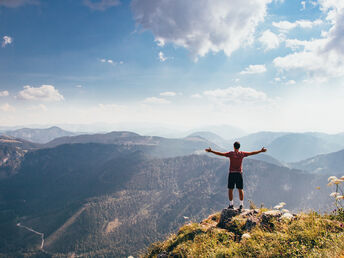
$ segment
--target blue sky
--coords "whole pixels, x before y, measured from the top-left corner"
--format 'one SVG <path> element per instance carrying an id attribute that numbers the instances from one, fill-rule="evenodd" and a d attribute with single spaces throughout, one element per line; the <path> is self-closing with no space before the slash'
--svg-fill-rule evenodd
<path id="1" fill-rule="evenodd" d="M 146 0 L 47 0 L 0 0 L 0 126 L 106 123 L 111 124 L 115 130 L 122 124 L 136 125 L 132 129 L 141 125 L 156 125 L 182 130 L 209 125 L 227 124 L 237 126 L 251 132 L 263 130 L 284 131 L 320 131 L 332 133 L 341 132 L 344 124 L 339 111 L 344 109 L 343 99 L 344 53 L 344 4 L 333 0 L 306 1 L 254 0 L 244 3 L 238 0 L 166 0 L 162 1 Z"/>

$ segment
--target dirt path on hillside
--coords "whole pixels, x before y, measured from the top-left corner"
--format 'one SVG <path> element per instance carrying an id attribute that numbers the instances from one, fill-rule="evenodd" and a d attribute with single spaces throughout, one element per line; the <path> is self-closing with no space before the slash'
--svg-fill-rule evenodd
<path id="1" fill-rule="evenodd" d="M 81 208 L 67 220 L 64 224 L 48 237 L 45 241 L 45 247 L 48 248 L 59 238 L 60 238 L 67 229 L 68 227 L 72 225 L 75 221 L 89 205 L 88 203 Z"/>

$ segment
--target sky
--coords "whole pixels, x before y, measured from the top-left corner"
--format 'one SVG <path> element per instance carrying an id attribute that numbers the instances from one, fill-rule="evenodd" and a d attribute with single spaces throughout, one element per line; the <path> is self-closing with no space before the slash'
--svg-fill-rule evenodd
<path id="1" fill-rule="evenodd" d="M 315 131 L 330 133 L 344 132 L 344 120 L 341 114 L 344 108 L 344 1 L 326 0 L 311 1 L 281 0 L 159 0 L 0 0 L 0 126 L 54 125 L 65 124 L 88 124 L 129 125 L 134 129 L 140 126 L 168 128 L 172 130 L 183 130 L 205 126 L 232 125 L 248 132 L 267 131 L 292 131 L 296 132 Z"/>

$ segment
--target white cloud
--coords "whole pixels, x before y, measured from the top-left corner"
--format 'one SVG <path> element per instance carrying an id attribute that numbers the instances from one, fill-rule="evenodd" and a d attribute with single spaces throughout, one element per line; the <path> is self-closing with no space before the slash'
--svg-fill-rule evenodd
<path id="1" fill-rule="evenodd" d="M 161 95 L 159 96 L 162 96 L 173 97 L 177 95 L 175 92 L 163 92 L 159 94 Z"/>
<path id="2" fill-rule="evenodd" d="M 265 65 L 249 65 L 249 66 L 244 69 L 244 70 L 239 73 L 241 74 L 257 74 L 266 72 L 266 68 Z"/>
<path id="3" fill-rule="evenodd" d="M 83 86 L 81 85 L 76 85 L 75 87 L 79 88 L 83 88 Z"/>
<path id="4" fill-rule="evenodd" d="M 301 1 L 301 4 L 302 8 L 301 6 L 301 11 L 302 11 L 306 9 L 306 2 L 305 1 Z"/>
<path id="5" fill-rule="evenodd" d="M 167 60 L 167 57 L 165 57 L 163 52 L 161 50 L 158 54 L 159 59 L 162 63 L 163 62 Z"/>
<path id="6" fill-rule="evenodd" d="M 237 87 L 231 87 L 224 89 L 220 89 L 204 91 L 203 95 L 212 99 L 216 101 L 216 102 L 219 101 L 223 103 L 251 103 L 264 102 L 269 100 L 267 96 L 264 92 L 258 91 L 252 88 L 239 86 Z"/>
<path id="7" fill-rule="evenodd" d="M 320 25 L 323 23 L 322 20 L 318 19 L 314 21 L 304 20 L 298 20 L 294 22 L 284 21 L 277 22 L 273 22 L 272 25 L 280 30 L 280 31 L 285 32 L 289 30 L 293 29 L 297 27 L 305 28 L 309 28 L 309 29 L 315 26 Z"/>
<path id="8" fill-rule="evenodd" d="M 286 46 L 290 47 L 295 50 L 296 49 L 302 47 L 301 51 L 290 54 L 283 57 L 276 57 L 273 62 L 275 66 L 284 70 L 305 70 L 311 78 L 321 78 L 316 81 L 323 81 L 324 78 L 333 77 L 339 77 L 344 76 L 344 35 L 343 31 L 344 25 L 344 1 L 322 0 L 319 1 L 320 9 L 326 14 L 326 18 L 332 25 L 328 31 L 322 34 L 322 38 L 314 39 L 308 41 L 292 40 L 286 41 Z"/>
<path id="9" fill-rule="evenodd" d="M 119 0 L 84 0 L 84 4 L 90 8 L 94 10 L 98 10 L 103 11 L 109 8 L 117 6 L 121 3 Z"/>
<path id="10" fill-rule="evenodd" d="M 44 111 L 44 112 L 48 111 L 48 107 L 47 109 L 46 105 L 42 104 L 38 104 L 38 105 L 33 106 L 29 109 L 36 111 Z"/>
<path id="11" fill-rule="evenodd" d="M 113 60 L 110 59 L 106 61 L 109 62 L 107 63 L 114 64 Z"/>
<path id="12" fill-rule="evenodd" d="M 36 4 L 40 3 L 36 0 L 0 0 L 0 6 L 6 6 L 4 7 L 14 8 L 22 6 L 28 4 Z"/>
<path id="13" fill-rule="evenodd" d="M 290 80 L 285 83 L 288 85 L 292 85 L 296 84 L 296 81 L 294 80 Z"/>
<path id="14" fill-rule="evenodd" d="M 202 98 L 202 95 L 197 93 L 196 94 L 192 94 L 191 97 L 192 98 L 198 99 Z"/>
<path id="15" fill-rule="evenodd" d="M 14 112 L 15 110 L 15 108 L 9 104 L 7 103 L 4 104 L 0 106 L 0 110 L 4 111 L 5 112 Z"/>
<path id="16" fill-rule="evenodd" d="M 146 30 L 150 30 L 153 34 L 158 45 L 162 46 L 167 43 L 171 43 L 188 49 L 195 60 L 200 56 L 204 56 L 209 52 L 215 52 L 224 51 L 226 55 L 230 56 L 232 52 L 247 44 L 253 43 L 253 35 L 258 24 L 263 21 L 266 14 L 266 6 L 273 0 L 253 0 L 243 3 L 239 0 L 176 0 L 172 1 L 140 0 L 133 0 L 131 5 L 136 23 Z"/>
<path id="17" fill-rule="evenodd" d="M 28 85 L 23 87 L 24 89 L 18 93 L 18 98 L 26 100 L 37 100 L 50 102 L 57 101 L 62 101 L 64 98 L 54 86 L 50 85 L 43 85 L 40 87 L 32 87 Z"/>
<path id="18" fill-rule="evenodd" d="M 3 39 L 2 43 L 2 47 L 6 47 L 5 46 L 10 44 L 13 43 L 13 38 L 9 36 L 4 36 Z"/>
<path id="19" fill-rule="evenodd" d="M 151 97 L 148 98 L 146 98 L 143 102 L 143 103 L 148 104 L 168 104 L 171 102 L 163 98 Z"/>
<path id="20" fill-rule="evenodd" d="M 120 111 L 124 109 L 125 107 L 121 105 L 115 104 L 98 104 L 98 108 L 104 111 Z"/>
<path id="21" fill-rule="evenodd" d="M 275 76 L 274 81 L 279 82 L 281 81 L 281 78 L 277 77 L 276 78 Z"/>
<path id="22" fill-rule="evenodd" d="M 9 96 L 9 92 L 6 90 L 4 91 L 0 91 L 0 97 L 4 97 Z"/>
<path id="23" fill-rule="evenodd" d="M 108 61 L 105 59 L 100 59 L 100 62 L 104 63 Z"/>
<path id="24" fill-rule="evenodd" d="M 267 30 L 263 32 L 261 36 L 258 40 L 262 43 L 266 50 L 268 50 L 276 48 L 279 46 L 281 40 L 279 36 L 269 30 Z"/>

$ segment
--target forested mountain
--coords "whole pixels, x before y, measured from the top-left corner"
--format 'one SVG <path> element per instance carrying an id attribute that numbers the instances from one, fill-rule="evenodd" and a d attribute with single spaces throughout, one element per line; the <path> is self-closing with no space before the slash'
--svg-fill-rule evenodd
<path id="1" fill-rule="evenodd" d="M 238 139 L 242 146 L 242 150 L 248 151 L 258 149 L 264 146 L 268 149 L 268 154 L 273 157 L 283 162 L 295 162 L 309 158 L 318 155 L 338 151 L 344 148 L 344 134 L 336 134 L 332 135 L 321 133 L 295 133 L 273 132 L 258 132 L 260 133 L 251 134 Z M 231 141 L 234 142 L 235 138 Z"/>
<path id="2" fill-rule="evenodd" d="M 153 146 L 148 151 L 150 155 L 157 157 L 171 157 L 187 155 L 197 152 L 203 152 L 205 148 L 209 147 L 221 149 L 213 143 L 203 138 L 195 136 L 193 137 L 188 137 L 177 139 L 171 139 L 162 137 L 150 136 L 142 136 L 132 132 L 118 131 L 102 134 L 88 134 L 69 137 L 62 137 L 54 140 L 43 146 L 46 147 L 53 147 L 64 144 L 87 143 L 116 144 L 131 146 Z"/>
<path id="3" fill-rule="evenodd" d="M 340 151 L 316 156 L 308 159 L 293 163 L 289 163 L 290 167 L 297 168 L 308 171 L 311 173 L 319 174 L 334 175 L 340 175 L 340 176 L 344 175 L 344 150 Z"/>
<path id="4" fill-rule="evenodd" d="M 1 135 L 0 138 L 0 179 L 7 177 L 16 173 L 19 168 L 25 154 L 30 150 L 39 148 L 39 145 L 26 141 L 22 139 L 18 139 L 13 137 Z"/>
<path id="5" fill-rule="evenodd" d="M 71 132 L 62 129 L 58 127 L 55 126 L 53 127 L 41 129 L 25 128 L 18 129 L 16 130 L 6 131 L 2 134 L 6 135 L 27 140 L 32 142 L 39 143 L 46 143 L 56 138 L 62 137 L 65 136 L 73 136 L 78 134 Z"/>
<path id="6" fill-rule="evenodd" d="M 45 235 L 44 251 L 49 254 L 81 254 L 90 256 L 101 255 L 123 256 L 134 254 L 154 241 L 161 240 L 185 222 L 185 216 L 193 220 L 198 221 L 215 211 L 220 210 L 227 205 L 227 183 L 228 161 L 201 155 L 195 155 L 162 159 L 153 158 L 149 155 L 155 147 L 146 145 L 118 145 L 89 143 L 60 145 L 54 148 L 36 150 L 26 154 L 19 171 L 15 176 L 0 181 L 0 242 L 4 243 L 0 248 L 0 254 L 12 254 L 16 255 L 38 249 L 41 242 L 40 236 L 16 225 L 19 223 Z M 289 209 L 324 208 L 329 205 L 327 196 L 330 189 L 326 188 L 327 179 L 322 176 L 317 176 L 255 160 L 247 159 L 244 163 L 244 175 L 246 194 L 246 200 L 253 200 L 256 204 L 270 207 L 281 201 L 286 201 Z M 322 186 L 319 191 L 315 186 Z"/>

